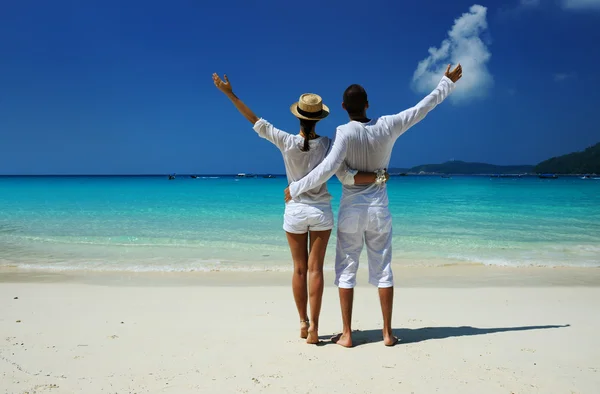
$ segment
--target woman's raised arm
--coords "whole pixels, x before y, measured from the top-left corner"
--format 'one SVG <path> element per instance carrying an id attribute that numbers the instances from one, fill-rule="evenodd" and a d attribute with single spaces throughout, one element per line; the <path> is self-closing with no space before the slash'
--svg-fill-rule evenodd
<path id="1" fill-rule="evenodd" d="M 250 122 L 254 125 L 259 119 L 237 96 L 233 93 L 231 85 L 226 74 L 224 76 L 224 81 L 215 73 L 213 73 L 213 81 L 216 87 L 226 95 L 232 102 L 241 114 Z"/>

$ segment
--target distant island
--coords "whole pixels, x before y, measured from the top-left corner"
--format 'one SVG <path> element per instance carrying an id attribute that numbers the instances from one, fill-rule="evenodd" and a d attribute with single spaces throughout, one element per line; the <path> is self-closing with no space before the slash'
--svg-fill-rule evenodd
<path id="1" fill-rule="evenodd" d="M 534 170 L 534 165 L 496 165 L 483 163 L 458 161 L 454 160 L 439 164 L 429 164 L 421 165 L 410 168 L 391 168 L 387 171 L 392 175 L 403 174 L 452 174 L 475 175 L 508 174 L 531 174 Z"/>
<path id="2" fill-rule="evenodd" d="M 392 168 L 388 169 L 389 173 L 394 175 L 417 174 L 452 174 L 475 175 L 514 174 L 600 174 L 600 142 L 581 152 L 576 152 L 553 158 L 544 161 L 536 165 L 495 165 L 486 163 L 482 163 L 458 161 L 450 161 L 439 164 L 429 164 L 421 165 L 410 168 Z"/>
<path id="3" fill-rule="evenodd" d="M 582 151 L 551 158 L 540 163 L 535 167 L 534 171 L 537 173 L 575 174 L 600 174 L 600 143 L 598 143 Z"/>
<path id="4" fill-rule="evenodd" d="M 506 166 L 483 163 L 479 163 L 459 161 L 449 161 L 441 164 L 427 164 L 413 167 L 409 169 L 391 168 L 387 171 L 391 174 L 405 173 L 416 174 L 424 173 L 443 174 L 463 174 L 467 175 L 486 174 L 527 174 L 533 172 L 534 165 L 516 165 Z"/>

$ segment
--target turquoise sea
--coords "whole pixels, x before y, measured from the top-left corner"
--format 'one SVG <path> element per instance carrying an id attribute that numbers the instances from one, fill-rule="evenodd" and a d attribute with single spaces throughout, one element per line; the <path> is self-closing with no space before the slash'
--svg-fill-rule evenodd
<path id="1" fill-rule="evenodd" d="M 166 177 L 0 177 L 0 266 L 57 270 L 192 271 L 219 270 L 286 270 L 291 268 L 290 256 L 282 226 L 283 190 L 288 183 L 283 175 L 273 179 L 221 176 L 192 178 L 179 176 L 170 182 Z M 430 176 L 391 177 L 388 186 L 394 232 L 394 261 L 396 265 L 422 266 L 470 263 L 505 266 L 571 266 L 600 267 L 600 180 L 585 180 L 575 177 L 564 177 L 554 180 L 531 178 L 507 179 L 455 176 L 450 179 Z M 330 180 L 329 187 L 337 211 L 341 187 L 337 180 Z M 326 269 L 332 269 L 336 235 L 332 235 L 326 260 Z"/>

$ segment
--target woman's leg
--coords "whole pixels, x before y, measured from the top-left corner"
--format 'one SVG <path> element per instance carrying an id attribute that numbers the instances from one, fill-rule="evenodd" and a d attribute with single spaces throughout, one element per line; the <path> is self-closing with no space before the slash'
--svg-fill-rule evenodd
<path id="1" fill-rule="evenodd" d="M 309 325 L 308 321 L 307 306 L 308 297 L 307 292 L 308 249 L 308 233 L 301 234 L 297 234 L 286 232 L 294 264 L 294 269 L 292 281 L 292 286 L 294 298 L 298 311 L 301 324 L 301 330 L 300 334 L 301 338 L 307 338 Z"/>
<path id="2" fill-rule="evenodd" d="M 308 330 L 308 334 L 307 343 L 315 344 L 319 342 L 318 335 L 319 318 L 321 309 L 322 300 L 324 285 L 323 268 L 327 245 L 332 230 L 325 231 L 310 231 L 310 251 L 308 259 L 308 275 L 310 306 L 310 326 Z"/>

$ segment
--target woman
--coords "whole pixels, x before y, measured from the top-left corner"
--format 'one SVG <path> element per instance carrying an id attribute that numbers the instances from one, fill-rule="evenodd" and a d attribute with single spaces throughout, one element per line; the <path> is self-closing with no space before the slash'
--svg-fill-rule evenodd
<path id="1" fill-rule="evenodd" d="M 327 244 L 333 227 L 333 217 L 327 185 L 324 184 L 303 194 L 297 199 L 286 204 L 283 225 L 291 251 L 294 267 L 292 283 L 293 292 L 300 319 L 300 336 L 310 344 L 318 343 L 318 327 L 323 291 L 323 267 Z M 241 114 L 254 125 L 253 127 L 260 137 L 267 139 L 278 147 L 283 156 L 288 182 L 296 181 L 304 177 L 325 158 L 332 141 L 327 137 L 322 137 L 316 134 L 315 129 L 316 123 L 329 115 L 329 108 L 322 103 L 320 96 L 313 94 L 303 94 L 298 102 L 291 105 L 290 110 L 300 121 L 300 133 L 295 135 L 279 130 L 265 120 L 256 116 L 233 92 L 226 74 L 223 81 L 215 72 L 213 79 L 215 86 L 229 98 Z M 375 182 L 376 174 L 359 172 L 341 167 L 336 176 L 345 184 L 366 184 Z M 307 311 L 308 293 L 310 297 L 310 320 Z"/>

